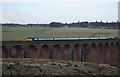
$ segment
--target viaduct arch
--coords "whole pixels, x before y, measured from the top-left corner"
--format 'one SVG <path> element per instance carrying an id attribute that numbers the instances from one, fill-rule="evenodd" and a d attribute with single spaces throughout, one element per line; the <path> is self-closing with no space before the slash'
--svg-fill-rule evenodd
<path id="1" fill-rule="evenodd" d="M 72 50 L 70 45 L 68 44 L 66 44 L 63 49 L 64 49 L 64 54 L 63 52 L 64 56 L 64 60 L 72 60 Z"/>
<path id="2" fill-rule="evenodd" d="M 10 42 L 8 41 L 4 41 L 1 46 L 2 46 L 2 58 L 42 58 L 47 59 L 64 60 L 75 61 L 88 62 L 97 63 L 114 64 L 120 64 L 120 59 L 119 61 L 120 55 L 120 42 L 117 40 L 94 40 L 90 41 L 86 40 L 84 41 L 48 41 L 30 42 L 15 41 Z"/>

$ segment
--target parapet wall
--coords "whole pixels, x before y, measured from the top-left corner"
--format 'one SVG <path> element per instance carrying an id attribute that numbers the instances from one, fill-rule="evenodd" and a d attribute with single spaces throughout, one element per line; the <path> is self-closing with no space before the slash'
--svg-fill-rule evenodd
<path id="1" fill-rule="evenodd" d="M 120 42 L 117 40 L 83 40 L 79 41 L 75 40 L 77 41 L 41 41 L 31 42 L 13 41 L 3 41 L 2 44 L 2 58 L 41 58 L 48 59 L 65 60 L 79 61 L 84 62 L 100 63 L 109 64 L 120 64 L 119 57 L 120 59 Z"/>

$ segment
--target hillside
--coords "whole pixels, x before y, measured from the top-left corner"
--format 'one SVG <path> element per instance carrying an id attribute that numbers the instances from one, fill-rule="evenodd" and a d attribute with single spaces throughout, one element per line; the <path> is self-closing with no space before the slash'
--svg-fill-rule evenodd
<path id="1" fill-rule="evenodd" d="M 43 76 L 52 75 L 117 75 L 119 74 L 118 70 L 119 72 L 119 66 L 117 65 L 103 64 L 89 63 L 81 62 L 65 61 L 50 60 L 48 59 L 49 60 L 41 59 L 4 59 L 2 60 L 3 62 L 2 71 L 3 75 L 45 75 Z"/>

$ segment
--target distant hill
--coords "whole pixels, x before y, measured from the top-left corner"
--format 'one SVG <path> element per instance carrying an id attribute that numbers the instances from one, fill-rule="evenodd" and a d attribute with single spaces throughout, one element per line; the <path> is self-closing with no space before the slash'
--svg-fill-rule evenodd
<path id="1" fill-rule="evenodd" d="M 84 22 L 76 22 L 68 23 L 56 22 L 52 22 L 49 24 L 20 24 L 10 23 L 0 24 L 3 26 L 18 27 L 21 27 L 19 26 L 24 27 L 72 27 L 85 28 L 97 28 L 104 29 L 102 28 L 107 29 L 118 29 L 118 23 L 120 22 L 101 22 L 103 21 L 99 22 L 95 21 L 97 22 L 90 22 L 86 21 Z"/>

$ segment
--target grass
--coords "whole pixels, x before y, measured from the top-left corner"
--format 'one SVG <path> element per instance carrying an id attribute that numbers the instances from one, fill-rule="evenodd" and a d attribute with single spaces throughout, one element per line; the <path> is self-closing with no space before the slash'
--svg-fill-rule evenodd
<path id="1" fill-rule="evenodd" d="M 116 29 L 96 29 L 80 28 L 58 28 L 42 27 L 2 27 L 2 31 L 0 29 L 0 32 L 2 32 L 2 36 L 3 41 L 12 41 L 23 40 L 25 36 L 26 37 L 93 37 L 91 36 L 98 37 L 117 37 L 118 35 L 118 30 Z"/>
<path id="2" fill-rule="evenodd" d="M 3 40 L 23 40 L 25 36 L 26 37 L 44 37 L 44 34 L 46 34 L 46 30 L 47 31 L 55 28 L 45 28 L 33 27 L 35 28 L 29 27 L 3 27 L 2 30 L 3 31 L 2 34 Z"/>

